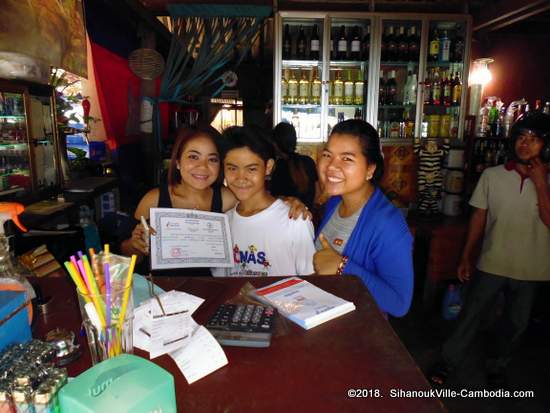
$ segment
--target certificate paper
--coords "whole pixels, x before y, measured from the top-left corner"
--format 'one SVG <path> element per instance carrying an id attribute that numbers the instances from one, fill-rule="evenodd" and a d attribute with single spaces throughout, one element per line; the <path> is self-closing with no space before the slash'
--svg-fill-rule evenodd
<path id="1" fill-rule="evenodd" d="M 150 225 L 156 230 L 156 235 L 151 236 L 151 269 L 170 269 L 192 267 L 230 267 L 234 266 L 231 237 L 227 214 L 184 209 L 164 208 L 151 208 L 150 213 Z"/>

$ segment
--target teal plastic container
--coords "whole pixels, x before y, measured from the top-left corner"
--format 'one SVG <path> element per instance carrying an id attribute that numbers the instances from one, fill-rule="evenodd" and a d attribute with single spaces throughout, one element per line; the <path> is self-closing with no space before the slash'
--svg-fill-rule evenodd
<path id="1" fill-rule="evenodd" d="M 59 395 L 61 411 L 65 413 L 114 413 L 141 413 L 160 412 L 165 413 L 176 412 L 175 390 L 173 376 L 165 370 L 153 363 L 138 356 L 124 354 L 101 362 L 80 375 L 61 388 Z"/>

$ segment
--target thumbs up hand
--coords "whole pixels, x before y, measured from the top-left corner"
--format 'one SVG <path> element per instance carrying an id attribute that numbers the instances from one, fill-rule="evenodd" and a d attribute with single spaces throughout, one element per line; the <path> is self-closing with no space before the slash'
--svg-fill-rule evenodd
<path id="1" fill-rule="evenodd" d="M 338 268 L 338 266 L 342 259 L 342 255 L 339 254 L 330 244 L 322 232 L 319 236 L 319 240 L 322 246 L 322 249 L 316 252 L 313 257 L 313 263 L 316 274 L 321 275 L 336 275 Z"/>

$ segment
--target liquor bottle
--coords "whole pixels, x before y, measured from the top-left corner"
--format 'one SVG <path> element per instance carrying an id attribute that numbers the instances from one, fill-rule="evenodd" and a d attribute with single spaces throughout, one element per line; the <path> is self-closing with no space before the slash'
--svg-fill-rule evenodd
<path id="1" fill-rule="evenodd" d="M 388 29 L 387 42 L 387 60 L 392 61 L 398 60 L 397 59 L 397 44 L 394 32 L 394 28 L 391 24 Z"/>
<path id="2" fill-rule="evenodd" d="M 288 80 L 288 104 L 296 104 L 298 101 L 298 81 L 296 78 L 295 72 L 294 70 L 290 70 L 290 77 Z"/>
<path id="3" fill-rule="evenodd" d="M 437 29 L 434 29 L 434 31 L 431 40 L 429 44 L 429 60 L 434 62 L 438 60 L 439 56 L 440 43 L 438 34 Z"/>
<path id="4" fill-rule="evenodd" d="M 382 106 L 386 104 L 386 94 L 385 96 L 386 90 L 386 84 L 383 70 L 380 70 L 379 79 L 379 105 Z"/>
<path id="5" fill-rule="evenodd" d="M 366 29 L 366 33 L 363 38 L 361 44 L 361 59 L 366 61 L 369 60 L 370 52 L 370 24 Z"/>
<path id="6" fill-rule="evenodd" d="M 335 79 L 333 83 L 334 104 L 337 105 L 342 105 L 343 103 L 344 91 L 344 84 L 341 78 L 341 75 L 339 70 L 338 72 L 337 70 Z"/>
<path id="7" fill-rule="evenodd" d="M 361 120 L 362 120 L 362 112 L 360 108 L 356 108 L 355 111 L 354 115 L 354 119 Z"/>
<path id="8" fill-rule="evenodd" d="M 290 29 L 288 24 L 285 24 L 284 30 L 283 41 L 283 59 L 287 60 L 292 58 L 291 57 L 291 51 L 292 47 L 291 44 L 291 40 Z"/>
<path id="9" fill-rule="evenodd" d="M 296 49 L 297 53 L 297 58 L 300 59 L 305 59 L 306 55 L 306 39 L 303 27 L 301 24 L 299 27 L 299 35 L 297 41 L 297 45 Z"/>
<path id="10" fill-rule="evenodd" d="M 347 70 L 347 78 L 345 82 L 344 83 L 344 104 L 349 105 L 353 104 L 354 102 L 354 83 L 351 76 L 351 70 Z"/>
<path id="11" fill-rule="evenodd" d="M 452 50 L 452 60 L 455 62 L 462 62 L 464 58 L 464 52 L 465 46 L 464 39 L 462 35 L 462 30 L 460 26 L 457 26 L 456 30 L 456 34 L 453 45 Z"/>
<path id="12" fill-rule="evenodd" d="M 397 46 L 398 51 L 397 56 L 398 54 L 398 59 L 396 60 L 403 61 L 407 61 L 408 59 L 408 39 L 405 32 L 405 27 L 400 25 Z"/>
<path id="13" fill-rule="evenodd" d="M 354 104 L 359 105 L 363 105 L 364 101 L 364 82 L 361 70 L 357 70 L 357 79 L 354 85 Z"/>
<path id="14" fill-rule="evenodd" d="M 405 126 L 404 133 L 404 138 L 410 139 L 414 138 L 414 121 L 411 116 L 411 110 L 410 108 L 405 110 L 404 117 L 404 122 Z"/>
<path id="15" fill-rule="evenodd" d="M 359 61 L 361 56 L 361 41 L 359 33 L 359 29 L 358 26 L 354 26 L 352 32 L 350 44 L 351 52 L 351 57 L 350 55 L 351 60 L 355 61 Z"/>
<path id="16" fill-rule="evenodd" d="M 428 71 L 424 83 L 424 103 L 425 105 L 429 105 L 433 102 L 431 101 L 432 95 L 432 90 L 433 68 L 432 71 Z"/>
<path id="17" fill-rule="evenodd" d="M 442 99 L 443 105 L 447 107 L 451 106 L 452 100 L 452 86 L 450 78 L 450 77 L 447 73 L 449 72 L 444 72 L 444 74 L 442 84 Z"/>
<path id="18" fill-rule="evenodd" d="M 388 51 L 387 32 L 387 28 L 386 31 L 382 34 L 380 47 L 381 59 L 382 62 L 388 61 Z"/>
<path id="19" fill-rule="evenodd" d="M 441 82 L 439 76 L 439 72 L 437 68 L 435 68 L 434 71 L 434 75 L 432 83 L 432 88 L 431 92 L 432 96 L 431 99 L 431 103 L 434 105 L 440 105 L 441 103 Z"/>
<path id="20" fill-rule="evenodd" d="M 410 101 L 409 96 L 410 89 L 410 85 L 412 78 L 412 72 L 410 68 L 408 69 L 407 78 L 405 84 L 403 88 L 403 97 L 402 101 L 403 105 L 409 105 Z"/>
<path id="21" fill-rule="evenodd" d="M 285 69 L 281 80 L 281 100 L 283 104 L 287 104 L 288 102 L 288 79 L 287 81 L 288 75 L 288 69 Z"/>
<path id="22" fill-rule="evenodd" d="M 462 89 L 462 84 L 459 76 L 459 72 L 457 71 L 453 80 L 452 79 L 451 88 L 452 88 L 451 93 L 451 102 L 453 106 L 458 106 L 460 105 Z"/>
<path id="23" fill-rule="evenodd" d="M 392 105 L 396 104 L 395 99 L 396 94 L 397 90 L 397 85 L 395 77 L 395 70 L 391 70 L 389 76 L 388 80 L 386 83 L 386 90 L 385 97 L 387 106 L 388 105 Z"/>
<path id="24" fill-rule="evenodd" d="M 442 62 L 449 62 L 450 58 L 450 52 L 451 42 L 449 38 L 446 30 L 445 29 L 442 33 L 441 37 L 439 40 L 439 61 Z"/>
<path id="25" fill-rule="evenodd" d="M 313 79 L 311 85 L 311 103 L 314 104 L 319 105 L 321 102 L 321 82 L 318 75 L 318 69 L 314 67 L 313 72 Z"/>
<path id="26" fill-rule="evenodd" d="M 347 56 L 347 40 L 345 34 L 345 27 L 343 24 L 340 28 L 340 29 L 337 46 L 337 52 L 338 60 L 346 60 Z"/>
<path id="27" fill-rule="evenodd" d="M 419 57 L 419 40 L 416 29 L 417 30 L 416 26 L 411 26 L 408 41 L 408 60 L 411 61 L 417 61 Z"/>
<path id="28" fill-rule="evenodd" d="M 499 111 L 497 107 L 496 106 L 496 99 L 492 104 L 491 108 L 489 109 L 488 118 L 489 127 L 490 135 L 488 136 L 496 137 L 497 135 L 497 124 L 499 116 Z"/>
<path id="29" fill-rule="evenodd" d="M 310 41 L 310 53 L 309 55 L 311 60 L 319 60 L 320 56 L 320 44 L 317 25 L 313 25 L 312 33 Z"/>
<path id="30" fill-rule="evenodd" d="M 299 82 L 299 97 L 298 102 L 301 104 L 305 104 L 309 103 L 310 89 L 310 83 L 308 77 L 306 69 L 302 69 L 301 72 L 301 78 Z"/>

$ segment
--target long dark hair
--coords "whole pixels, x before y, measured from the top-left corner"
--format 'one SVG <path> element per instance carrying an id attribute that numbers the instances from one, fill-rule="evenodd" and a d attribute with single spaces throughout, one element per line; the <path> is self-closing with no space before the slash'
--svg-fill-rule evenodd
<path id="1" fill-rule="evenodd" d="M 305 193 L 310 183 L 310 179 L 308 176 L 303 162 L 299 156 L 295 152 L 297 141 L 297 136 L 294 126 L 285 122 L 281 122 L 276 125 L 273 131 L 273 140 L 284 158 L 288 159 L 289 173 L 292 180 L 300 193 Z"/>
<path id="2" fill-rule="evenodd" d="M 361 146 L 363 155 L 365 156 L 369 164 L 375 164 L 376 168 L 371 181 L 373 184 L 377 184 L 381 181 L 384 171 L 384 161 L 381 150 L 379 137 L 375 128 L 364 120 L 350 119 L 339 123 L 332 129 L 331 136 L 335 134 L 346 134 L 354 136 L 358 138 Z"/>
<path id="3" fill-rule="evenodd" d="M 218 151 L 218 154 L 220 152 L 219 145 L 220 138 L 221 136 L 217 130 L 209 126 L 200 126 L 192 128 L 184 127 L 180 128 L 177 133 L 176 141 L 172 150 L 170 162 L 168 170 L 168 185 L 171 187 L 181 183 L 181 174 L 177 167 L 177 164 L 187 143 L 200 136 L 206 137 L 212 140 Z M 216 182 L 221 182 L 221 167 L 220 169 L 220 173 Z"/>

